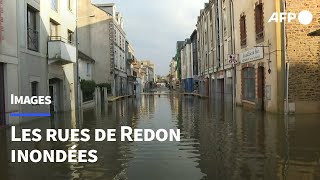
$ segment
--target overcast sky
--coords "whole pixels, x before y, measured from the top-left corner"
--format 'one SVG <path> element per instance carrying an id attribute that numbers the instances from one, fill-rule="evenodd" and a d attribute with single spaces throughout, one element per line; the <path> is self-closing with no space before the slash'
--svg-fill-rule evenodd
<path id="1" fill-rule="evenodd" d="M 183 40 L 191 35 L 195 27 L 200 10 L 208 0 L 91 0 L 95 2 L 115 3 L 117 10 L 123 14 L 124 18 L 124 29 L 127 35 L 128 40 L 133 46 L 135 50 L 135 56 L 140 60 L 152 60 L 156 65 L 156 74 L 167 75 L 169 71 L 169 63 L 175 54 L 175 49 L 176 41 Z"/>

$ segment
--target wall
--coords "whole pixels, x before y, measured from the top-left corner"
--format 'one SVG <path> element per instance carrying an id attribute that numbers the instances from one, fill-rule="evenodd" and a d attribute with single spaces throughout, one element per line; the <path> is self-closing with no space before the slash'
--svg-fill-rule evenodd
<path id="1" fill-rule="evenodd" d="M 0 24 L 1 24 L 0 31 L 1 29 L 0 44 L 0 62 L 4 64 L 4 80 L 5 102 L 6 120 L 6 124 L 10 124 L 18 120 L 18 118 L 9 116 L 9 113 L 18 111 L 19 109 L 18 105 L 10 105 L 10 94 L 18 95 L 19 93 L 18 63 L 17 38 L 18 40 L 17 23 L 17 10 L 16 6 L 17 0 L 3 0 L 0 5 L 2 8 L 3 12 L 1 12 L 1 16 L 3 20 Z"/>
<path id="2" fill-rule="evenodd" d="M 236 68 L 236 103 L 240 105 L 245 105 L 254 106 L 256 109 L 259 103 L 257 98 L 254 102 L 247 102 L 243 100 L 243 92 L 242 69 L 245 67 L 255 67 L 255 91 L 256 97 L 258 97 L 258 79 L 257 75 L 259 66 L 263 66 L 265 69 L 265 86 L 271 87 L 270 90 L 270 99 L 266 98 L 265 107 L 266 111 L 274 112 L 278 112 L 279 110 L 278 98 L 284 98 L 282 97 L 278 97 L 278 74 L 281 70 L 277 65 L 276 55 L 282 52 L 276 50 L 276 23 L 268 23 L 269 18 L 275 10 L 275 6 L 274 1 L 263 0 L 264 22 L 264 40 L 261 42 L 256 42 L 255 24 L 254 15 L 254 11 L 255 3 L 259 1 L 256 0 L 248 0 L 244 1 L 234 1 L 234 19 L 235 31 L 234 29 L 235 37 L 235 49 L 236 55 L 247 51 L 257 46 L 264 46 L 264 55 L 263 59 L 261 59 L 242 64 L 238 64 Z M 247 47 L 242 48 L 240 44 L 240 16 L 243 12 L 246 16 Z M 269 66 L 271 70 L 271 75 L 267 71 Z M 268 64 L 269 58 L 270 56 L 270 66 Z"/>
<path id="3" fill-rule="evenodd" d="M 97 7 L 91 4 L 91 0 L 83 0 L 78 2 L 80 7 L 78 16 L 84 18 L 79 18 L 78 24 L 78 28 L 79 50 L 88 56 L 95 60 L 93 76 L 93 80 L 97 83 L 111 83 L 113 79 L 111 76 L 110 52 L 110 42 L 109 38 L 110 30 L 110 20 L 112 23 L 112 17 L 104 11 Z M 88 17 L 92 15 L 95 17 Z"/>
<path id="4" fill-rule="evenodd" d="M 289 76 L 289 101 L 291 108 L 289 109 L 293 112 L 295 111 L 298 113 L 305 113 L 320 112 L 320 48 L 320 36 L 311 37 L 313 36 L 307 36 L 307 34 L 318 29 L 319 29 L 320 16 L 319 11 L 319 0 L 287 0 L 287 11 L 299 14 L 298 13 L 302 10 L 309 10 L 313 15 L 313 20 L 311 24 L 307 25 L 302 25 L 297 19 L 290 23 L 286 23 L 287 43 L 287 47 L 286 60 L 290 63 Z"/>

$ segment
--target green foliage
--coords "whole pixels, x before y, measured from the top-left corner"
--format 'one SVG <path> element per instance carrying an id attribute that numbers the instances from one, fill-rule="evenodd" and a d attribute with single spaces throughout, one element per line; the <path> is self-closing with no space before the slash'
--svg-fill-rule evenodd
<path id="1" fill-rule="evenodd" d="M 94 93 L 96 85 L 95 81 L 89 80 L 81 80 L 80 84 L 82 92 L 83 92 L 83 97 L 84 101 L 91 100 L 93 99 L 94 95 Z"/>

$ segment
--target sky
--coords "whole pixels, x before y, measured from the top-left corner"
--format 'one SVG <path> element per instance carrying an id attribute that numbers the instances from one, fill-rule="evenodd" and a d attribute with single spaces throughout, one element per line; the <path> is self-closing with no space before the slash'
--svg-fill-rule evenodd
<path id="1" fill-rule="evenodd" d="M 127 38 L 134 48 L 135 50 L 135 55 L 138 60 L 152 60 L 156 66 L 156 75 L 167 75 L 169 72 L 169 63 L 174 55 L 176 50 L 176 41 L 184 40 L 190 36 L 194 29 L 196 29 L 197 18 L 202 8 L 204 7 L 204 3 L 210 0 L 92 0 L 92 2 L 105 3 L 115 3 L 117 11 L 118 11 L 124 16 L 124 31 L 126 32 Z"/>

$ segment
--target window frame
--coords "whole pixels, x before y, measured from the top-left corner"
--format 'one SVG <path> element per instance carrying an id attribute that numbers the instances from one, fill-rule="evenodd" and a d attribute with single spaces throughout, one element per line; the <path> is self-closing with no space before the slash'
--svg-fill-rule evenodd
<path id="1" fill-rule="evenodd" d="M 69 0 L 67 1 L 68 5 L 68 10 L 72 12 L 73 10 L 73 0 Z"/>
<path id="2" fill-rule="evenodd" d="M 50 36 L 57 37 L 59 36 L 59 24 L 52 20 L 50 20 Z M 53 31 L 52 27 L 55 27 L 55 31 L 56 33 L 54 36 L 52 33 L 52 29 Z"/>
<path id="3" fill-rule="evenodd" d="M 27 49 L 32 51 L 39 52 L 39 43 L 40 43 L 39 39 L 38 22 L 37 24 L 38 18 L 37 18 L 39 11 L 36 10 L 36 9 L 29 5 L 27 5 L 27 36 L 26 34 L 27 42 Z"/>
<path id="4" fill-rule="evenodd" d="M 74 32 L 68 29 L 68 43 L 70 44 L 74 44 Z"/>
<path id="5" fill-rule="evenodd" d="M 248 101 L 254 102 L 256 99 L 256 69 L 253 67 L 246 67 L 242 69 L 243 73 L 242 77 L 243 81 L 243 95 L 242 99 Z M 253 74 L 250 74 L 251 73 Z"/>
<path id="6" fill-rule="evenodd" d="M 51 0 L 51 9 L 56 12 L 59 12 L 59 0 Z"/>
<path id="7" fill-rule="evenodd" d="M 247 27 L 246 20 L 246 14 L 245 16 L 244 14 L 240 16 L 240 44 L 241 48 L 243 48 L 247 46 L 247 30 L 245 29 L 247 29 L 246 25 Z"/>
<path id="8" fill-rule="evenodd" d="M 37 81 L 32 81 L 31 84 L 31 97 L 38 96 L 39 94 L 39 82 Z M 35 84 L 35 88 L 34 90 L 34 86 Z"/>
<path id="9" fill-rule="evenodd" d="M 260 3 L 256 5 L 254 10 L 255 24 L 255 29 L 256 41 L 260 41 L 264 39 L 264 18 L 263 3 Z"/>

